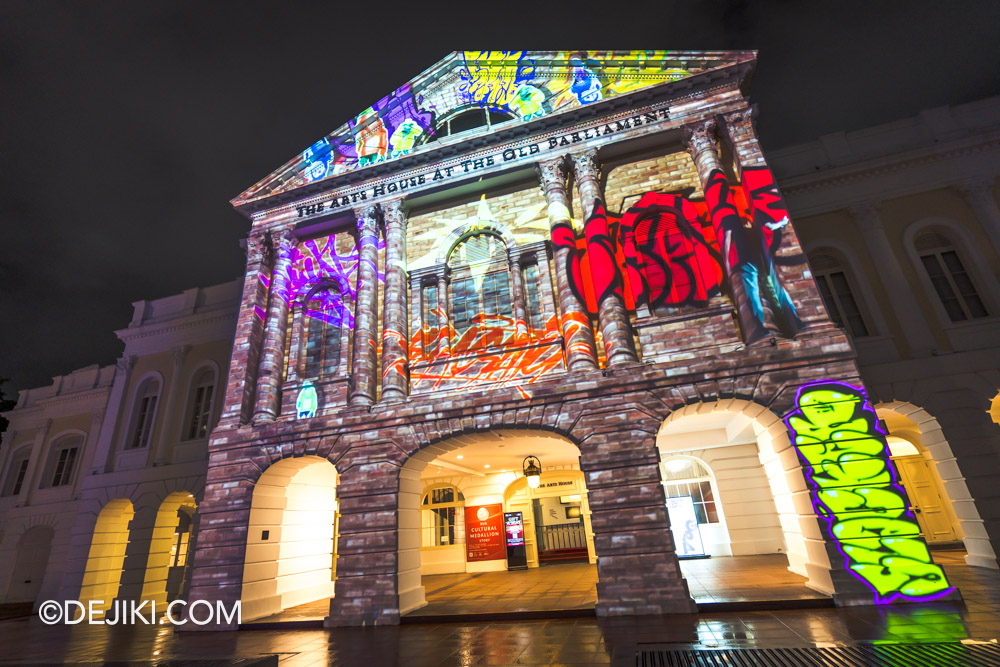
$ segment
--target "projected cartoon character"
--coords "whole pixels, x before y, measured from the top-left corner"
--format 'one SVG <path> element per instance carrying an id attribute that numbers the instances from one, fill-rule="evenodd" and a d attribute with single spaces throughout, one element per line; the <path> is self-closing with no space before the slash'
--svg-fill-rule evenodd
<path id="1" fill-rule="evenodd" d="M 388 133 L 381 119 L 372 107 L 363 112 L 357 117 L 355 125 L 359 128 L 356 137 L 355 145 L 358 157 L 358 166 L 363 167 L 383 161 L 386 157 L 388 146 Z"/>
<path id="2" fill-rule="evenodd" d="M 390 142 L 392 147 L 391 155 L 392 159 L 398 157 L 408 154 L 413 148 L 416 141 L 424 132 L 418 123 L 412 119 L 408 118 L 397 126 L 390 138 Z"/>
<path id="3" fill-rule="evenodd" d="M 569 62 L 573 82 L 570 87 L 570 91 L 576 96 L 580 104 L 586 104 L 598 101 L 602 99 L 602 85 L 599 79 L 591 70 L 586 67 L 582 61 L 576 58 L 571 58 Z"/>
<path id="4" fill-rule="evenodd" d="M 539 89 L 529 84 L 523 84 L 518 88 L 508 106 L 518 114 L 522 120 L 529 120 L 543 116 L 545 112 L 543 106 L 545 99 L 544 93 Z"/>

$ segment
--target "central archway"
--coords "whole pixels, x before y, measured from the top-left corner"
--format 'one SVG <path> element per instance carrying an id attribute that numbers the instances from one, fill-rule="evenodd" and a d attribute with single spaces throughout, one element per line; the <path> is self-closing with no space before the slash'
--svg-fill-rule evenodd
<path id="1" fill-rule="evenodd" d="M 287 608 L 333 597 L 336 574 L 337 470 L 329 460 L 314 456 L 303 456 L 280 460 L 269 467 L 257 481 L 252 496 L 242 588 L 242 617 L 245 622 L 278 613 Z"/>
<path id="2" fill-rule="evenodd" d="M 508 570 L 499 535 L 495 552 L 479 554 L 470 551 L 465 517 L 481 515 L 502 523 L 504 511 L 522 513 L 528 570 L 553 562 L 576 562 L 582 567 L 596 562 L 586 487 L 579 463 L 580 450 L 571 440 L 547 431 L 509 429 L 457 436 L 422 449 L 408 459 L 401 470 L 398 523 L 398 585 L 400 614 L 410 613 L 428 604 L 423 576 L 452 575 L 458 583 L 466 575 L 489 573 L 488 579 Z M 529 489 L 522 470 L 523 459 L 529 455 L 538 457 L 543 468 L 538 488 Z"/>

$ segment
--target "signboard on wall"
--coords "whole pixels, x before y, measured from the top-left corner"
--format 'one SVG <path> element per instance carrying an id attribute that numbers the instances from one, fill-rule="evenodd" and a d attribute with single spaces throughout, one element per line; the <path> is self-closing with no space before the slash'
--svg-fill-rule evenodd
<path id="1" fill-rule="evenodd" d="M 506 556 L 506 549 L 504 537 L 503 512 L 502 504 L 494 504 L 478 506 L 466 506 L 465 513 L 467 562 L 495 560 L 503 560 Z"/>
<path id="2" fill-rule="evenodd" d="M 703 557 L 707 555 L 704 550 L 693 502 L 690 496 L 667 498 L 667 507 L 676 553 L 679 558 L 692 557 Z"/>
<path id="3" fill-rule="evenodd" d="M 522 512 L 510 512 L 503 515 L 504 519 L 506 550 L 508 569 L 520 569 L 527 568 L 526 547 Z"/>

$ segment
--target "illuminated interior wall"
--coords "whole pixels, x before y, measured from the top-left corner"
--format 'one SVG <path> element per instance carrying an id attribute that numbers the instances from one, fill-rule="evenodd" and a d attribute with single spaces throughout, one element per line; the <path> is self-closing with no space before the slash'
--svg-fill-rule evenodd
<path id="1" fill-rule="evenodd" d="M 190 541 L 190 533 L 178 535 L 182 505 L 192 515 L 198 505 L 190 492 L 173 492 L 162 502 L 157 513 L 150 544 L 146 570 L 141 595 L 142 600 L 153 600 L 160 609 L 168 600 L 167 584 L 171 569 L 178 560 L 178 547 L 186 552 Z M 187 568 L 188 553 L 181 553 L 179 568 Z"/>
<path id="2" fill-rule="evenodd" d="M 252 498 L 242 589 L 242 612 L 244 621 L 264 617 L 290 607 L 334 596 L 336 496 L 337 473 L 333 464 L 319 457 L 305 456 L 278 461 L 263 473 L 255 486 Z"/>
<path id="3" fill-rule="evenodd" d="M 768 491 L 757 491 L 771 496 L 779 520 L 790 571 L 807 578 L 806 587 L 831 596 L 834 591 L 830 571 L 830 563 L 824 540 L 818 537 L 820 529 L 806 486 L 797 452 L 791 444 L 788 430 L 779 417 L 759 404 L 739 399 L 728 399 L 715 402 L 691 404 L 672 413 L 661 427 L 661 433 L 666 425 L 689 416 L 717 413 L 736 413 L 749 421 L 757 449 L 757 465 L 762 466 L 767 480 Z M 726 507 L 727 520 L 732 509 Z M 721 471 L 715 470 L 718 481 Z"/>
<path id="4" fill-rule="evenodd" d="M 807 476 L 817 514 L 823 517 L 827 533 L 843 556 L 845 569 L 871 590 L 875 604 L 883 604 L 898 601 L 923 601 L 941 598 L 954 591 L 941 567 L 933 562 L 889 456 L 885 435 L 879 428 L 877 417 L 862 389 L 846 383 L 827 381 L 801 386 L 797 392 L 795 409 L 784 418 L 793 435 L 795 446 L 808 468 Z"/>
<path id="5" fill-rule="evenodd" d="M 129 524 L 135 514 L 132 503 L 126 499 L 116 499 L 109 502 L 102 510 L 98 517 L 94 530 L 82 584 L 79 601 L 86 605 L 91 601 L 103 601 L 94 605 L 94 609 L 107 610 L 118 593 L 127 546 L 129 542 Z"/>
<path id="6" fill-rule="evenodd" d="M 556 470 L 547 472 L 542 472 L 539 489 L 531 489 L 522 475 L 510 484 L 504 493 L 505 511 L 510 512 L 520 511 L 524 522 L 527 559 L 529 568 L 539 567 L 537 536 L 533 510 L 533 499 L 538 498 L 555 498 L 579 495 L 589 562 L 593 565 L 597 561 L 591 517 L 583 472 L 570 470 Z M 568 482 L 557 487 L 547 488 L 546 484 Z"/>

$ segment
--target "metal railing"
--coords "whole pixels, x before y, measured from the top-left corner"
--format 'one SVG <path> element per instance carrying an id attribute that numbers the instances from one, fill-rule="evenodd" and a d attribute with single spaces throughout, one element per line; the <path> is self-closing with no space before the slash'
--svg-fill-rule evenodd
<path id="1" fill-rule="evenodd" d="M 584 529 L 582 525 L 578 524 L 566 524 L 542 527 L 542 543 L 539 550 L 569 549 L 572 548 L 586 548 L 586 539 Z"/>

